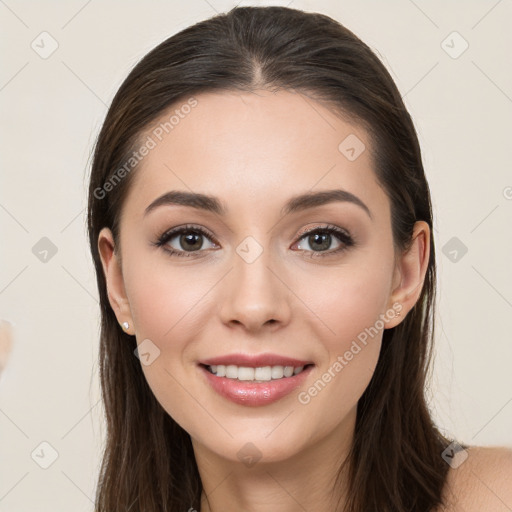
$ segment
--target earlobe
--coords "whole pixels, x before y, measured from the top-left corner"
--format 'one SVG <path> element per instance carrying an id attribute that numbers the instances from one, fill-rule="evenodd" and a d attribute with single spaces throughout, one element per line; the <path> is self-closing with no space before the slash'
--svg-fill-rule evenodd
<path id="1" fill-rule="evenodd" d="M 111 306 L 117 318 L 118 322 L 122 325 L 127 321 L 129 325 L 133 325 L 129 303 L 126 294 L 120 261 L 115 252 L 115 245 L 112 233 L 109 228 L 103 228 L 100 232 L 98 238 L 98 249 L 100 256 L 106 281 L 108 298 Z"/>
<path id="2" fill-rule="evenodd" d="M 398 259 L 394 277 L 393 288 L 390 298 L 390 307 L 394 304 L 400 303 L 402 307 L 400 316 L 396 316 L 386 324 L 386 328 L 392 328 L 399 324 L 416 303 L 421 293 L 428 265 L 430 254 L 430 226 L 424 221 L 417 221 L 414 226 L 411 244 L 407 251 L 404 251 Z"/>

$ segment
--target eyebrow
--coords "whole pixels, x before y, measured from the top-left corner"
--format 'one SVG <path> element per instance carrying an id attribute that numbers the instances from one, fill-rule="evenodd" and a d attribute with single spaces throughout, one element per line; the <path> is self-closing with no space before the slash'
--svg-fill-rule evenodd
<path id="1" fill-rule="evenodd" d="M 366 212 L 369 217 L 373 219 L 371 211 L 363 201 L 353 194 L 345 190 L 339 189 L 325 191 L 309 192 L 295 196 L 288 200 L 281 210 L 283 216 L 334 202 L 348 202 L 357 205 Z M 221 216 L 225 216 L 227 212 L 226 208 L 220 200 L 216 197 L 204 194 L 182 191 L 170 191 L 156 198 L 145 210 L 144 215 L 145 216 L 158 207 L 166 205 L 182 205 L 214 213 Z"/>

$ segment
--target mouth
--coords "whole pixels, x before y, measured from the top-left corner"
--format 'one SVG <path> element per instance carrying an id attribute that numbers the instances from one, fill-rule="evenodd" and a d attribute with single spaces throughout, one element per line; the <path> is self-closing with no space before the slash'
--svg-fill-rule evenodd
<path id="1" fill-rule="evenodd" d="M 228 355 L 200 362 L 198 366 L 208 387 L 222 397 L 237 404 L 247 406 L 261 406 L 270 404 L 286 397 L 304 383 L 315 366 L 313 362 L 268 354 L 258 356 L 236 355 Z"/>
<path id="2" fill-rule="evenodd" d="M 216 365 L 207 365 L 201 364 L 205 369 L 215 376 L 241 381 L 260 383 L 290 378 L 301 373 L 310 367 L 315 366 L 311 363 L 299 366 L 285 366 L 281 365 L 253 367 L 247 366 L 239 366 L 232 364 L 226 365 L 222 364 Z"/>

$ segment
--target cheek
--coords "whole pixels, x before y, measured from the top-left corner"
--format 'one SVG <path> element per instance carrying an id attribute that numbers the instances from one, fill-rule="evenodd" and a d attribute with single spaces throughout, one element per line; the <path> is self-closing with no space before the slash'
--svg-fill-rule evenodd
<path id="1" fill-rule="evenodd" d="M 215 284 L 215 276 L 203 272 L 201 279 L 197 279 L 197 271 L 192 266 L 174 270 L 165 262 L 165 258 L 149 258 L 145 255 L 146 263 L 143 257 L 139 259 L 137 265 L 132 267 L 132 272 L 129 266 L 125 277 L 130 308 L 137 331 L 137 338 L 141 340 L 146 338 L 158 340 L 160 344 L 172 339 L 172 344 L 165 349 L 180 350 L 179 341 L 183 336 L 176 335 L 187 325 L 193 324 L 202 309 L 208 302 L 208 293 Z"/>
<path id="2" fill-rule="evenodd" d="M 174 270 L 166 263 L 165 258 L 158 262 L 145 255 L 146 262 L 143 257 L 126 262 L 125 281 L 127 294 L 136 331 L 137 343 L 141 354 L 150 352 L 150 363 L 142 365 L 142 371 L 156 399 L 173 419 L 190 433 L 194 431 L 194 421 L 190 422 L 190 416 L 204 419 L 204 411 L 192 397 L 197 394 L 194 389 L 189 389 L 191 378 L 196 379 L 187 356 L 194 347 L 205 325 L 205 319 L 211 314 L 212 302 L 212 290 L 220 277 L 209 272 L 203 272 L 198 280 L 198 271 L 191 266 Z M 191 406 L 184 409 L 183 404 Z"/>
<path id="3" fill-rule="evenodd" d="M 385 264 L 374 262 L 361 265 L 349 265 L 331 268 L 329 272 L 316 272 L 314 277 L 309 277 L 295 280 L 294 289 L 307 307 L 315 315 L 310 318 L 312 323 L 316 317 L 316 325 L 324 327 L 318 333 L 321 339 L 325 340 L 326 347 L 331 354 L 341 350 L 361 333 L 375 325 L 380 332 L 383 326 L 379 316 L 385 312 L 388 306 L 392 275 L 392 265 L 390 260 Z"/>
<path id="4" fill-rule="evenodd" d="M 350 266 L 335 268 L 328 276 L 317 275 L 315 280 L 304 284 L 298 293 L 316 317 L 310 317 L 316 326 L 316 338 L 322 342 L 325 358 L 317 374 L 314 389 L 310 389 L 298 400 L 304 404 L 315 401 L 319 410 L 330 410 L 328 414 L 334 418 L 347 413 L 357 402 L 372 378 L 379 356 L 385 320 L 393 318 L 393 311 L 388 311 L 388 304 L 392 273 L 391 259 L 385 264 L 374 261 L 372 265 Z"/>

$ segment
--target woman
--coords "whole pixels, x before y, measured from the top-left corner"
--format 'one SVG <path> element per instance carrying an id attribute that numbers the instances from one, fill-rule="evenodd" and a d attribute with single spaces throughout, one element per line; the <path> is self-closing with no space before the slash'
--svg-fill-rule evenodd
<path id="1" fill-rule="evenodd" d="M 133 69 L 114 98 L 97 141 L 90 179 L 88 225 L 101 302 L 100 374 L 107 421 L 107 437 L 97 496 L 97 511 L 341 510 L 358 511 L 510 510 L 512 502 L 509 485 L 512 463 L 510 449 L 467 447 L 444 437 L 433 423 L 424 393 L 431 350 L 435 296 L 435 262 L 430 195 L 414 125 L 388 72 L 370 49 L 348 30 L 327 16 L 285 8 L 238 8 L 185 29 L 157 46 Z"/>

